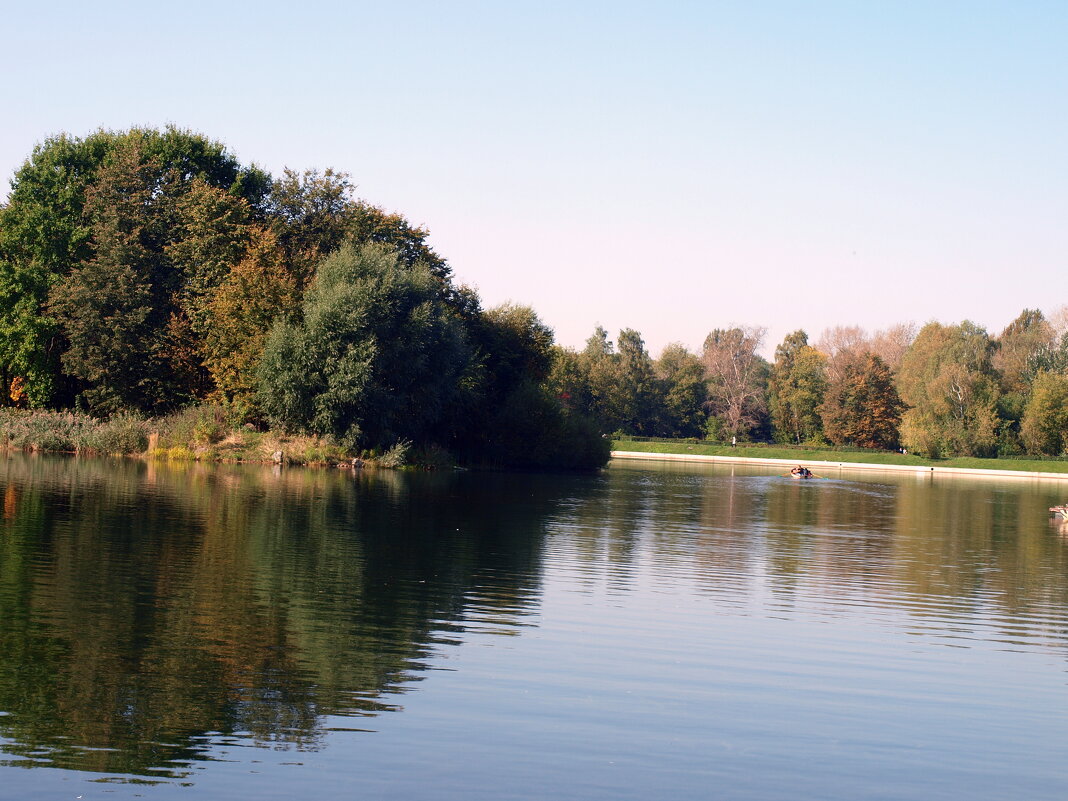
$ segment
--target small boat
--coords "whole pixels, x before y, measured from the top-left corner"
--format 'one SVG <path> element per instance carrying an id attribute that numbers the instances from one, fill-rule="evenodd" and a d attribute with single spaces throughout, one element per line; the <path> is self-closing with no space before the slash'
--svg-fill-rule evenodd
<path id="1" fill-rule="evenodd" d="M 1049 508 L 1050 517 L 1059 517 L 1064 520 L 1068 520 L 1068 504 L 1062 504 L 1064 505 L 1054 506 Z"/>
<path id="2" fill-rule="evenodd" d="M 808 468 L 798 466 L 791 470 L 790 476 L 795 479 L 808 479 L 816 477 Z"/>

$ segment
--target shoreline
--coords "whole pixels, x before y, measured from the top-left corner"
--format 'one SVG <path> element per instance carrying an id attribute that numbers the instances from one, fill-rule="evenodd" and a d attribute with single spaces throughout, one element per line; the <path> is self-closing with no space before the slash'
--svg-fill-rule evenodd
<path id="1" fill-rule="evenodd" d="M 643 460 L 688 463 L 733 463 L 780 468 L 798 465 L 810 468 L 815 472 L 833 470 L 841 472 L 904 472 L 922 475 L 944 475 L 1068 481 L 1068 473 L 1055 473 L 977 468 L 877 464 L 871 463 L 806 460 L 686 454 L 612 450 L 610 460 L 633 461 Z"/>

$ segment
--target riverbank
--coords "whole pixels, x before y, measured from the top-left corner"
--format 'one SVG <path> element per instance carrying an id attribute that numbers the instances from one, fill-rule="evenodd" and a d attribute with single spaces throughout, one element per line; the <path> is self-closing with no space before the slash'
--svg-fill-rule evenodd
<path id="1" fill-rule="evenodd" d="M 453 463 L 451 457 L 439 449 L 416 449 L 402 441 L 385 450 L 352 452 L 325 438 L 259 430 L 251 426 L 232 427 L 218 407 L 188 407 L 162 418 L 147 419 L 121 414 L 104 420 L 73 412 L 35 411 L 8 409 L 0 410 L 0 448 L 15 451 L 134 457 L 157 460 L 244 463 L 275 463 L 346 467 L 362 465 L 392 468 L 413 465 L 435 467 Z"/>
<path id="2" fill-rule="evenodd" d="M 861 461 L 857 459 L 825 459 L 804 458 L 812 452 L 799 452 L 793 459 L 751 454 L 755 448 L 725 448 L 730 453 L 716 454 L 689 452 L 621 449 L 622 445 L 664 445 L 664 443 L 636 443 L 627 441 L 613 443 L 612 460 L 640 460 L 682 463 L 735 463 L 771 467 L 784 472 L 797 465 L 807 467 L 821 477 L 852 472 L 906 472 L 921 475 L 944 475 L 992 477 L 1022 479 L 1042 479 L 1068 481 L 1068 463 L 1030 460 L 996 460 L 990 459 L 946 460 L 940 463 L 904 455 L 884 454 L 891 457 L 900 456 L 901 461 Z M 1032 469 L 1036 465 L 1062 467 L 1060 471 Z M 990 466 L 971 464 L 967 462 L 994 463 Z M 849 453 L 852 458 L 864 455 Z M 836 457 L 846 454 L 835 452 Z M 715 449 L 720 446 L 704 446 Z"/>

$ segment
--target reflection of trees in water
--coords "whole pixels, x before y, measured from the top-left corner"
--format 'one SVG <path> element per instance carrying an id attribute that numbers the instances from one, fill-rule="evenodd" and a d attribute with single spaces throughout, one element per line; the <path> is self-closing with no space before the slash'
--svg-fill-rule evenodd
<path id="1" fill-rule="evenodd" d="M 20 757 L 46 752 L 41 761 L 62 767 L 154 775 L 164 766 L 172 774 L 209 749 L 212 733 L 239 733 L 303 748 L 317 747 L 324 714 L 372 715 L 391 706 L 383 693 L 398 693 L 413 677 L 439 630 L 461 631 L 472 606 L 499 631 L 514 629 L 538 594 L 543 524 L 560 486 L 538 476 L 521 485 L 497 477 L 271 469 L 14 457 L 0 463 L 6 509 L 0 537 L 0 711 L 0 734 L 13 740 L 3 750 Z"/>
<path id="2" fill-rule="evenodd" d="M 921 484 L 905 484 L 900 495 L 895 531 L 895 576 L 906 591 L 918 600 L 917 610 L 944 608 L 950 609 L 991 608 L 1004 619 L 1027 620 L 1030 616 L 1064 608 L 1068 602 L 1068 556 L 1064 540 L 1056 536 L 1045 512 L 1051 502 L 1050 485 L 1007 486 L 960 482 L 946 482 L 927 489 Z"/>
<path id="3" fill-rule="evenodd" d="M 799 597 L 823 605 L 872 606 L 905 611 L 914 618 L 931 618 L 945 629 L 950 621 L 979 612 L 992 618 L 991 636 L 1000 639 L 1052 637 L 1064 647 L 1063 610 L 1068 607 L 1068 541 L 1046 517 L 1046 508 L 1059 500 L 1063 490 L 1054 485 L 954 479 L 932 480 L 929 474 L 848 481 L 834 476 L 808 482 L 725 466 L 706 469 L 666 464 L 640 468 L 627 465 L 609 470 L 603 493 L 576 519 L 579 537 L 596 542 L 620 530 L 641 541 L 637 556 L 665 573 L 665 580 L 684 576 L 673 568 L 682 558 L 691 560 L 697 589 L 732 605 L 751 603 L 765 585 L 771 591 L 774 603 L 792 605 Z M 650 507 L 639 515 L 629 509 L 648 476 L 656 476 L 657 490 L 646 493 Z M 599 551 L 590 544 L 578 553 L 592 560 Z"/>
<path id="4" fill-rule="evenodd" d="M 748 603 L 766 581 L 778 603 L 862 603 L 944 623 L 980 611 L 996 632 L 977 635 L 1004 639 L 1046 637 L 1064 646 L 1063 611 L 1068 605 L 1068 543 L 1045 518 L 1050 489 L 985 483 L 802 481 L 744 474 L 616 470 L 580 477 L 386 473 L 154 464 L 130 461 L 14 457 L 0 462 L 4 502 L 0 538 L 0 711 L 7 753 L 64 767 L 147 775 L 180 774 L 193 760 L 204 759 L 220 735 L 232 733 L 298 748 L 318 748 L 326 715 L 369 716 L 390 708 L 444 639 L 462 640 L 467 629 L 515 634 L 539 599 L 547 527 L 553 550 L 567 555 L 570 580 L 619 592 L 634 591 L 639 567 L 661 583 L 685 581 L 725 603 Z"/>
<path id="5" fill-rule="evenodd" d="M 1001 623 L 999 637 L 1013 637 L 1025 629 L 1037 633 L 1051 617 L 1063 620 L 1061 612 L 1068 604 L 1068 540 L 1056 535 L 1044 512 L 1051 502 L 1050 485 L 1002 484 L 989 481 L 894 479 L 886 483 L 836 480 L 806 482 L 755 476 L 740 481 L 718 476 L 707 481 L 702 525 L 706 537 L 724 537 L 710 557 L 734 561 L 729 570 L 720 568 L 719 574 L 744 570 L 750 579 L 759 571 L 783 602 L 802 592 L 827 603 L 839 599 L 905 609 L 912 615 L 944 619 L 982 609 Z M 757 533 L 760 541 L 736 548 L 732 541 Z M 754 564 L 756 553 L 763 553 L 763 565 Z"/>
<path id="6" fill-rule="evenodd" d="M 894 495 L 883 488 L 855 484 L 844 485 L 831 480 L 823 481 L 783 479 L 769 483 L 765 523 L 766 569 L 776 592 L 783 598 L 793 596 L 802 582 L 817 583 L 823 596 L 832 598 L 848 591 L 850 587 L 878 582 L 878 577 L 885 572 L 892 547 L 890 528 L 894 512 Z"/>

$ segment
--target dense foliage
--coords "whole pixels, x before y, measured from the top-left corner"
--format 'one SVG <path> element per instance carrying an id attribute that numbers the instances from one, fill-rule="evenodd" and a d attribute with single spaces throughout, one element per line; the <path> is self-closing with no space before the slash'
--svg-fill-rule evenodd
<path id="1" fill-rule="evenodd" d="M 52 137 L 38 146 L 12 179 L 12 191 L 0 218 L 0 405 L 81 410 L 97 417 L 164 414 L 209 400 L 225 409 L 232 424 L 247 423 L 326 438 L 355 452 L 445 448 L 475 464 L 598 466 L 607 460 L 608 445 L 594 425 L 548 390 L 554 334 L 530 308 L 512 305 L 485 311 L 474 291 L 453 283 L 450 265 L 427 244 L 426 230 L 353 196 L 348 176 L 331 170 L 287 171 L 276 180 L 257 167 L 243 167 L 224 146 L 195 133 L 169 128 Z"/>
<path id="2" fill-rule="evenodd" d="M 792 332 L 775 348 L 775 360 L 770 364 L 758 354 L 763 344 L 763 329 L 739 327 L 711 331 L 699 356 L 676 343 L 667 347 L 646 371 L 634 368 L 643 360 L 622 357 L 622 342 L 642 342 L 636 331 L 621 331 L 619 352 L 599 326 L 583 351 L 559 350 L 549 382 L 567 405 L 592 415 L 604 431 L 664 437 L 704 437 L 722 442 L 771 441 L 793 444 L 849 446 L 893 450 L 903 448 L 930 456 L 1063 455 L 1068 448 L 1068 333 L 1035 310 L 1026 310 L 996 338 L 968 320 L 955 326 L 929 323 L 918 332 L 908 323 L 869 335 L 859 326 L 826 330 L 813 346 L 804 330 Z"/>
<path id="3" fill-rule="evenodd" d="M 834 327 L 811 343 L 805 330 L 792 332 L 764 359 L 765 329 L 749 326 L 713 328 L 698 354 L 674 343 L 653 359 L 639 331 L 624 328 L 614 341 L 598 326 L 581 351 L 560 347 L 533 309 L 512 303 L 487 311 L 474 291 L 454 282 L 450 264 L 427 244 L 427 230 L 354 196 L 348 175 L 331 170 L 285 171 L 280 178 L 238 162 L 225 146 L 190 131 L 136 129 L 51 138 L 37 146 L 12 180 L 12 192 L 0 216 L 0 405 L 82 411 L 98 417 L 165 414 L 208 400 L 224 409 L 230 421 L 320 437 L 350 449 L 445 448 L 468 463 L 523 466 L 603 464 L 608 433 L 907 449 L 932 456 L 1061 455 L 1068 446 L 1068 313 L 1052 319 L 1027 308 L 996 337 L 973 323 L 901 325 L 869 335 L 859 327 Z"/>

